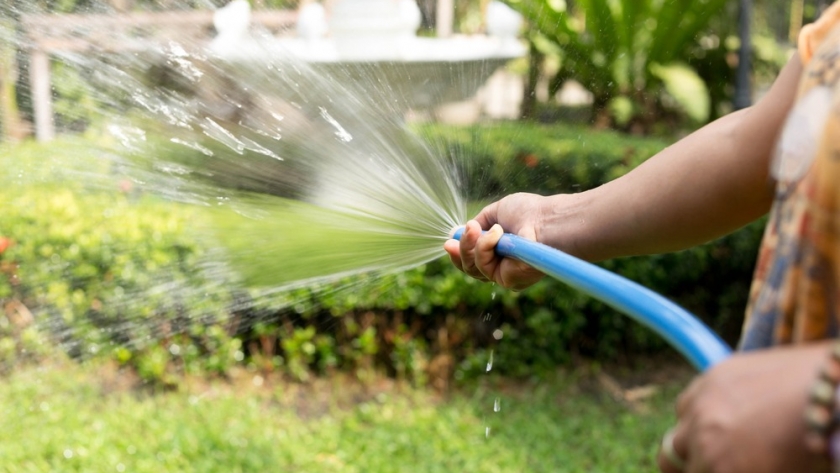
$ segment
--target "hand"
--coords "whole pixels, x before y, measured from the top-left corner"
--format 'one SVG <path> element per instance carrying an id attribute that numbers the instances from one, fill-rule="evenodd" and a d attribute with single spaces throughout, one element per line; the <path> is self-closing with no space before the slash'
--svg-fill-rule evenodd
<path id="1" fill-rule="evenodd" d="M 460 241 L 450 240 L 443 245 L 455 266 L 474 278 L 485 281 L 492 281 L 506 288 L 517 290 L 525 289 L 542 278 L 542 273 L 521 262 L 506 258 L 501 258 L 495 254 L 495 246 L 505 231 L 533 241 L 538 241 L 538 227 L 542 221 L 543 208 L 547 198 L 533 194 L 520 194 L 511 195 L 484 208 L 475 219 L 468 222 Z M 490 231 L 482 235 L 482 229 Z"/>
<path id="2" fill-rule="evenodd" d="M 826 459 L 807 451 L 804 444 L 806 430 L 803 415 L 807 402 L 809 389 L 815 380 L 822 365 L 828 358 L 828 344 L 820 343 L 793 348 L 780 348 L 736 355 L 714 367 L 707 373 L 697 378 L 680 396 L 677 403 L 678 422 L 674 430 L 673 445 L 675 453 L 685 461 L 685 468 L 680 470 L 660 451 L 657 461 L 663 473 L 761 472 L 765 473 L 829 471 Z"/>

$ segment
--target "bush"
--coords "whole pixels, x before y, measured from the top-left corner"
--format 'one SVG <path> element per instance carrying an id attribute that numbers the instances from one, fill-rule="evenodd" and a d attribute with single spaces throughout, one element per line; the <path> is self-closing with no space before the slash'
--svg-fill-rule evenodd
<path id="1" fill-rule="evenodd" d="M 77 184 L 80 170 L 97 176 L 104 166 L 93 156 L 102 152 L 79 140 L 48 147 L 30 144 L 5 155 L 3 165 L 8 174 L 0 177 L 4 190 L 0 197 L 0 236 L 6 243 L 0 255 L 0 307 L 21 309 L 38 317 L 6 317 L 0 327 L 0 346 L 8 347 L 0 363 L 8 368 L 16 359 L 26 359 L 43 346 L 56 344 L 74 358 L 99 354 L 111 355 L 123 363 L 137 366 L 142 376 L 164 380 L 169 362 L 161 357 L 159 347 L 178 361 L 184 358 L 174 346 L 185 337 L 203 353 L 215 352 L 225 341 L 206 332 L 227 318 L 228 292 L 215 289 L 220 286 L 218 276 L 205 270 L 207 247 L 184 230 L 199 217 L 191 207 L 177 206 L 133 192 L 131 183 L 105 173 L 92 183 L 109 186 L 106 191 L 92 191 Z M 35 327 L 42 338 L 26 344 L 22 335 Z M 67 160 L 49 155 L 60 151 Z M 195 361 L 207 365 L 210 357 Z M 72 162 L 81 158 L 86 162 Z"/>
<path id="2" fill-rule="evenodd" d="M 358 321 L 372 310 L 378 315 L 372 323 L 379 334 L 380 353 L 397 353 L 394 334 L 417 333 L 431 351 L 420 356 L 431 382 L 452 375 L 473 376 L 484 372 L 492 349 L 498 370 L 519 375 L 539 373 L 582 356 L 605 360 L 633 360 L 633 355 L 659 353 L 667 347 L 656 335 L 631 320 L 549 278 L 518 294 L 468 279 L 441 260 L 402 274 L 385 276 L 378 283 L 354 287 L 353 293 L 311 294 L 311 306 L 330 311 L 327 319 L 312 315 L 307 324 L 329 326 L 331 319 Z M 555 127 L 516 123 L 469 127 L 425 126 L 418 131 L 442 150 L 465 159 L 464 174 L 468 194 L 475 199 L 521 191 L 542 193 L 579 192 L 620 176 L 666 146 L 668 142 L 576 127 Z M 762 228 L 761 221 L 736 233 L 709 244 L 674 254 L 616 259 L 601 265 L 671 298 L 699 316 L 732 343 L 737 339 Z M 398 373 L 390 358 L 379 356 L 378 361 Z M 495 330 L 503 338 L 498 342 L 493 335 Z"/>
<path id="3" fill-rule="evenodd" d="M 8 368 L 18 360 L 37 357 L 56 341 L 70 356 L 108 356 L 134 368 L 146 379 L 172 385 L 182 372 L 225 372 L 242 361 L 262 371 L 282 369 L 297 381 L 342 368 L 365 378 L 378 369 L 420 385 L 428 383 L 444 390 L 453 376 L 460 378 L 483 374 L 492 358 L 496 369 L 515 375 L 538 374 L 583 356 L 607 360 L 632 360 L 634 354 L 662 352 L 665 344 L 643 327 L 549 278 L 518 294 L 466 278 L 443 259 L 409 271 L 377 278 L 355 277 L 323 287 L 303 288 L 268 297 L 242 285 L 219 261 L 213 242 L 189 230 L 202 228 L 203 210 L 139 195 L 106 167 L 98 180 L 106 189 L 94 191 L 68 183 L 74 176 L 67 167 L 93 172 L 98 151 L 85 142 L 62 142 L 52 146 L 28 145 L 1 154 L 0 237 L 0 303 L 7 317 L 0 317 L 0 364 Z M 514 124 L 467 127 L 425 126 L 418 131 L 448 152 L 466 157 L 465 174 L 471 198 L 521 191 L 549 193 L 582 191 L 619 176 L 665 146 L 666 142 L 580 128 Z M 716 242 L 675 254 L 612 260 L 603 266 L 670 297 L 692 310 L 731 340 L 737 336 L 761 228 L 757 224 Z M 88 154 L 92 163 L 63 164 L 49 157 L 60 150 L 75 159 Z M 18 314 L 33 313 L 34 325 Z"/>

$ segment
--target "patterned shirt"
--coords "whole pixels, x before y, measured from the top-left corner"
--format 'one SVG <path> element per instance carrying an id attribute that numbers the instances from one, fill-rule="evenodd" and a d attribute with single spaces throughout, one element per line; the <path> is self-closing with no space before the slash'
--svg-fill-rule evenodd
<path id="1" fill-rule="evenodd" d="M 800 83 L 796 102 L 785 123 L 773 161 L 771 172 L 776 182 L 776 197 L 762 243 L 752 286 L 740 348 L 750 350 L 781 344 L 799 343 L 839 336 L 840 331 L 840 200 L 840 70 L 840 3 L 834 3 L 818 22 L 803 29 L 798 53 L 806 65 Z"/>

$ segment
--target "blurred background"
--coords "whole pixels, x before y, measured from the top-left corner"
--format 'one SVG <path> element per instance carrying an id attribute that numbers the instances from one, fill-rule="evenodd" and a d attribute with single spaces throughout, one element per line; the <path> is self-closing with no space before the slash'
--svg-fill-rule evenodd
<path id="1" fill-rule="evenodd" d="M 0 413 L 0 471 L 655 471 L 657 441 L 672 420 L 672 400 L 693 374 L 677 354 L 647 330 L 601 304 L 548 279 L 517 293 L 467 279 L 443 257 L 404 271 L 364 273 L 267 291 L 248 283 L 226 267 L 224 251 L 201 230 L 209 219 L 206 209 L 148 192 L 113 162 L 114 146 L 134 142 L 113 130 L 114 116 L 131 114 L 130 107 L 103 111 L 102 75 L 122 63 L 98 60 L 92 68 L 84 59 L 104 51 L 133 59 L 152 45 L 207 47 L 219 35 L 212 13 L 226 2 L 213 0 L 4 0 L 0 13 Z M 419 27 L 407 27 L 417 39 L 493 40 L 495 58 L 448 58 L 443 69 L 421 60 L 421 69 L 397 68 L 399 78 L 429 74 L 422 80 L 398 79 L 406 106 L 388 109 L 397 124 L 422 140 L 441 160 L 459 162 L 469 216 L 491 200 L 513 192 L 580 192 L 614 179 L 700 126 L 760 99 L 793 51 L 800 28 L 817 17 L 829 2 L 798 0 L 511 0 L 503 4 L 484 0 L 416 0 Z M 601 264 L 682 304 L 733 344 L 737 341 L 763 222 L 759 221 L 723 239 L 675 254 L 617 259 Z M 336 18 L 369 12 L 374 17 L 399 2 L 370 0 L 324 2 L 251 0 L 251 24 L 300 55 L 334 54 L 312 46 L 338 37 Z"/>

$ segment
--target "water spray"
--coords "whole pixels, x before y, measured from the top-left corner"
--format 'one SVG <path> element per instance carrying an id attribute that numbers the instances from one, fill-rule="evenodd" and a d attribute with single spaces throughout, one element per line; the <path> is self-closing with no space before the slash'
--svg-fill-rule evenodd
<path id="1" fill-rule="evenodd" d="M 708 327 L 686 310 L 653 291 L 623 277 L 546 245 L 507 233 L 501 237 L 496 247 L 496 253 L 500 256 L 519 260 L 631 317 L 651 329 L 663 338 L 701 372 L 706 370 L 731 355 L 731 348 Z M 454 233 L 453 238 L 460 240 L 464 230 L 463 226 Z"/>

